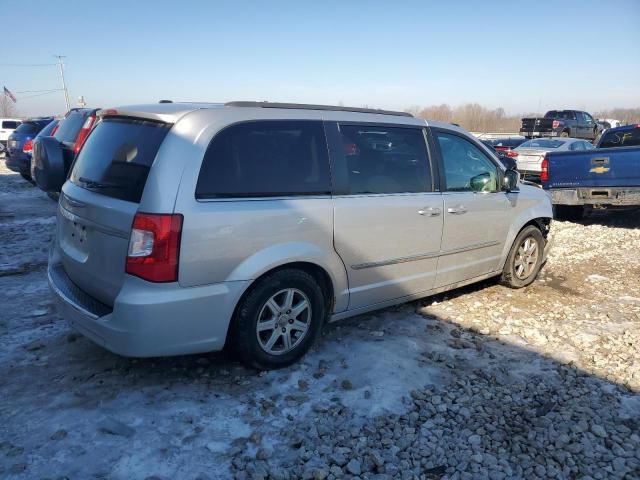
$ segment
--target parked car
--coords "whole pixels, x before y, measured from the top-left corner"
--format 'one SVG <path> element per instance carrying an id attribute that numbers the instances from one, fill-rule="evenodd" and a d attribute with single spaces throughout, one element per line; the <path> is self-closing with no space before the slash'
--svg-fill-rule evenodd
<path id="1" fill-rule="evenodd" d="M 40 143 L 46 138 L 49 143 L 54 143 L 58 145 L 56 151 L 60 154 L 63 161 L 64 169 L 60 174 L 66 177 L 77 153 L 84 143 L 96 120 L 96 113 L 99 109 L 91 108 L 71 108 L 60 121 L 52 137 L 46 137 L 38 138 L 34 143 L 33 149 L 34 163 L 38 163 L 37 157 L 44 149 L 39 148 Z M 48 192 L 51 196 L 58 192 Z M 38 183 L 36 177 L 34 177 L 38 186 L 42 188 Z"/>
<path id="2" fill-rule="evenodd" d="M 8 145 L 5 158 L 7 168 L 20 174 L 26 180 L 31 181 L 30 167 L 32 151 L 33 140 L 41 130 L 53 121 L 53 117 L 43 117 L 24 120 L 8 138 Z"/>
<path id="3" fill-rule="evenodd" d="M 543 189 L 519 184 L 519 173 L 506 169 L 470 133 L 449 124 L 423 121 L 403 112 L 254 102 L 233 102 L 222 105 L 169 103 L 120 107 L 99 112 L 100 118 L 77 157 L 67 182 L 61 172 L 64 167 L 58 145 L 45 136 L 35 175 L 51 189 L 63 187 L 58 207 L 56 240 L 51 252 L 48 276 L 62 314 L 82 333 L 113 352 L 130 356 L 161 356 L 220 350 L 228 341 L 244 362 L 258 368 L 278 368 L 295 362 L 310 348 L 325 321 L 333 321 L 497 276 L 508 286 L 518 288 L 531 284 L 544 262 L 550 243 L 551 201 Z"/>
<path id="4" fill-rule="evenodd" d="M 6 153 L 8 138 L 13 132 L 20 124 L 21 120 L 13 118 L 0 118 L 0 153 Z"/>
<path id="5" fill-rule="evenodd" d="M 590 114 L 586 112 L 575 110 L 553 110 L 548 112 L 541 118 L 522 118 L 521 123 L 520 134 L 528 138 L 541 137 L 567 137 L 587 139 L 592 141 L 596 139 L 601 129 Z"/>
<path id="6" fill-rule="evenodd" d="M 524 178 L 533 181 L 540 181 L 541 168 L 544 157 L 548 152 L 555 151 L 571 151 L 590 150 L 595 148 L 593 144 L 585 140 L 569 138 L 541 138 L 526 141 L 514 150 L 516 156 L 518 169 Z"/>
<path id="7" fill-rule="evenodd" d="M 482 143 L 496 156 L 506 169 L 517 169 L 517 163 L 511 152 L 506 152 L 503 150 L 498 150 L 494 148 L 490 141 L 486 140 L 481 140 Z"/>
<path id="8" fill-rule="evenodd" d="M 640 125 L 631 125 L 609 130 L 604 134 L 595 150 L 566 152 L 549 152 L 543 160 L 541 177 L 543 188 L 550 191 L 558 218 L 573 220 L 582 218 L 586 206 L 593 206 L 611 208 L 626 208 L 640 205 Z"/>

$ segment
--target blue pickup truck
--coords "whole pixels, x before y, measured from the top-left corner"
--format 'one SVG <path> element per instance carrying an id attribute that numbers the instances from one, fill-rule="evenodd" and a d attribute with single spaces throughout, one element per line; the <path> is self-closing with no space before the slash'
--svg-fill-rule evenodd
<path id="1" fill-rule="evenodd" d="M 575 221 L 582 217 L 587 206 L 614 208 L 640 206 L 640 125 L 628 125 L 607 130 L 603 133 L 595 149 L 582 151 L 551 152 L 546 155 L 542 163 L 541 182 L 544 189 L 550 192 L 557 217 Z"/>

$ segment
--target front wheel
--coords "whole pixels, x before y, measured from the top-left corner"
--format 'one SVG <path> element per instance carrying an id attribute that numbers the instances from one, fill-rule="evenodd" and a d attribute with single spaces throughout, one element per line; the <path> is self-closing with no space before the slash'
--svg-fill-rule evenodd
<path id="1" fill-rule="evenodd" d="M 319 333 L 326 316 L 325 300 L 322 290 L 314 278 L 305 271 L 294 269 L 284 269 L 271 274 L 258 281 L 241 301 L 237 309 L 233 323 L 232 339 L 235 349 L 243 363 L 248 366 L 266 370 L 285 367 L 297 361 L 309 350 Z"/>
<path id="2" fill-rule="evenodd" d="M 530 225 L 522 230 L 515 239 L 506 261 L 501 278 L 501 283 L 506 286 L 517 289 L 530 285 L 535 279 L 541 268 L 545 244 L 545 240 L 541 232 L 537 227 Z"/>

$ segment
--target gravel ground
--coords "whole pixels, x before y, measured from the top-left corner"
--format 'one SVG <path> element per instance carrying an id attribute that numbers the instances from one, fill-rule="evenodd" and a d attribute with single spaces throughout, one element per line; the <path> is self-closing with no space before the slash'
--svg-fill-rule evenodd
<path id="1" fill-rule="evenodd" d="M 122 358 L 105 351 L 73 331 L 55 314 L 45 279 L 46 253 L 54 225 L 54 203 L 1 165 L 0 170 L 0 372 L 0 477 L 11 479 L 67 479 L 376 478 L 474 479 L 479 478 L 640 479 L 640 212 L 595 212 L 581 223 L 555 222 L 556 247 L 536 284 L 517 292 L 488 282 L 327 326 L 317 346 L 298 364 L 278 372 L 257 372 L 245 369 L 223 354 L 140 360 Z"/>

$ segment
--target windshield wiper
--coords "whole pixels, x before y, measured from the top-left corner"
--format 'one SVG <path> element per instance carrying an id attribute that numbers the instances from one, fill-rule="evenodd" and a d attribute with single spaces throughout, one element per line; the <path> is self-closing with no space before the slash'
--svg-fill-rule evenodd
<path id="1" fill-rule="evenodd" d="M 97 189 L 108 188 L 125 188 L 121 185 L 116 184 L 99 182 L 91 180 L 85 177 L 80 177 L 79 180 L 83 183 L 86 188 L 93 188 Z"/>

